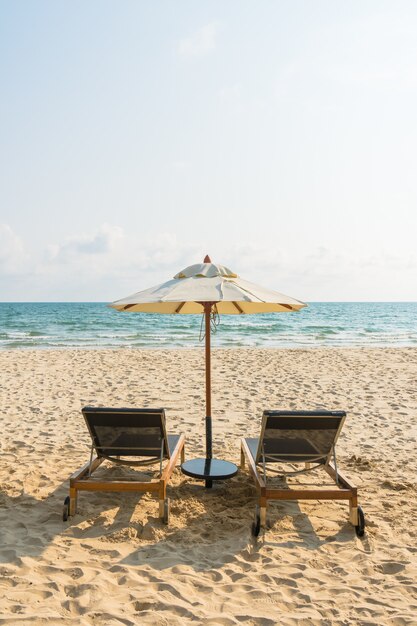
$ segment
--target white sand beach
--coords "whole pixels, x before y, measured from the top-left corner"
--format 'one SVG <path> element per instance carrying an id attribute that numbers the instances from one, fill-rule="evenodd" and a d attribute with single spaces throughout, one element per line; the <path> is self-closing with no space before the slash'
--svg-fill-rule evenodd
<path id="1" fill-rule="evenodd" d="M 157 500 L 148 494 L 79 493 L 78 512 L 64 524 L 61 513 L 70 474 L 88 460 L 90 440 L 80 409 L 84 406 L 165 407 L 169 431 L 186 434 L 186 458 L 201 455 L 204 448 L 204 350 L 9 350 L 0 353 L 0 624 L 147 625 L 182 626 L 186 624 L 315 626 L 352 624 L 405 626 L 417 623 L 417 534 L 416 525 L 417 349 L 303 349 L 301 350 L 221 349 L 213 350 L 213 431 L 215 455 L 239 463 L 239 437 L 258 435 L 263 409 L 344 409 L 348 415 L 338 446 L 338 467 L 359 487 L 359 499 L 368 522 L 364 539 L 359 539 L 348 520 L 348 505 L 342 502 L 272 502 L 268 507 L 268 528 L 256 540 L 250 535 L 255 502 L 253 482 L 246 470 L 209 490 L 176 470 L 170 483 L 171 517 L 168 528 L 159 521 Z"/>

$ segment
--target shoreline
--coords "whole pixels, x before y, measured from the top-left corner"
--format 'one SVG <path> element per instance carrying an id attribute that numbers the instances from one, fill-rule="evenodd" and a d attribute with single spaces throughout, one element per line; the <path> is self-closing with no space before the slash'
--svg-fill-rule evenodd
<path id="1" fill-rule="evenodd" d="M 119 351 L 148 352 L 188 352 L 205 350 L 202 342 L 200 346 L 190 347 L 130 347 L 126 346 L 108 347 L 90 346 L 92 347 L 81 346 L 43 347 L 45 346 L 28 347 L 0 348 L 0 355 L 11 352 L 15 353 L 24 352 L 63 352 L 67 351 L 84 352 L 115 352 Z M 277 351 L 281 352 L 290 351 L 304 351 L 311 352 L 323 350 L 327 351 L 364 350 L 417 350 L 417 345 L 373 345 L 359 346 L 355 345 L 349 346 L 301 346 L 297 347 L 257 346 L 232 346 L 234 347 L 222 346 L 218 347 L 211 345 L 211 352 L 222 351 Z"/>

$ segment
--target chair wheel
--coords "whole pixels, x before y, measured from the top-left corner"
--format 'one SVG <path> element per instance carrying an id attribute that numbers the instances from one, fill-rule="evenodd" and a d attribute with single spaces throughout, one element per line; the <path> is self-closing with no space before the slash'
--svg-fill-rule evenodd
<path id="1" fill-rule="evenodd" d="M 359 505 L 358 510 L 358 524 L 355 528 L 356 534 L 359 537 L 363 537 L 365 533 L 365 517 L 362 509 Z"/>
<path id="2" fill-rule="evenodd" d="M 164 513 L 163 520 L 164 524 L 168 525 L 169 524 L 170 510 L 170 502 L 169 498 L 166 498 L 164 501 Z"/>
<path id="3" fill-rule="evenodd" d="M 70 502 L 70 498 L 71 497 L 67 496 L 64 501 L 63 510 L 63 520 L 64 522 L 68 520 L 69 514 Z"/>
<path id="4" fill-rule="evenodd" d="M 260 531 L 260 509 L 258 505 L 257 504 L 255 511 L 255 515 L 254 520 L 252 524 L 252 534 L 255 538 L 259 535 Z"/>

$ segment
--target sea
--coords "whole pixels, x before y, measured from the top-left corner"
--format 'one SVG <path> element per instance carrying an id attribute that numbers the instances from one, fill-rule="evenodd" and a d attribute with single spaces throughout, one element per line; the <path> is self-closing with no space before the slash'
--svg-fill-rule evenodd
<path id="1" fill-rule="evenodd" d="M 108 349 L 127 348 L 164 349 L 197 347 L 201 338 L 201 315 L 162 315 L 126 312 L 122 313 L 110 308 L 104 303 L 51 303 L 38 303 L 0 303 L 0 349 L 15 349 L 104 348 Z M 417 346 L 417 302 L 311 302 L 308 307 L 296 312 L 254 315 L 221 316 L 212 338 L 212 347 L 312 348 L 321 347 L 408 347 Z"/>

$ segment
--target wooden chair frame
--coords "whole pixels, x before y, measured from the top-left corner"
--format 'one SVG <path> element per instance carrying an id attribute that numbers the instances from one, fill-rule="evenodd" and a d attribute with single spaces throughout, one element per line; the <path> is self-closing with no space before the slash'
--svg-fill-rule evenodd
<path id="1" fill-rule="evenodd" d="M 166 465 L 161 474 L 160 478 L 145 482 L 129 480 L 97 480 L 91 477 L 95 470 L 101 465 L 105 458 L 95 456 L 80 469 L 73 473 L 70 478 L 69 499 L 69 516 L 76 514 L 78 495 L 78 491 L 98 491 L 121 492 L 149 492 L 157 495 L 159 500 L 159 517 L 164 520 L 167 484 L 174 470 L 179 454 L 181 454 L 181 464 L 185 459 L 185 439 L 184 435 L 180 435 L 179 439 Z"/>
<path id="2" fill-rule="evenodd" d="M 330 459 L 330 453 L 325 463 L 319 464 L 332 479 L 337 487 L 333 489 L 320 487 L 307 489 L 301 488 L 291 488 L 281 489 L 267 485 L 266 476 L 261 475 L 255 459 L 246 440 L 241 438 L 241 469 L 245 469 L 245 462 L 247 461 L 249 470 L 254 479 L 257 492 L 257 510 L 255 516 L 255 526 L 256 524 L 256 516 L 259 516 L 257 532 L 253 531 L 257 536 L 260 527 L 266 527 L 266 510 L 268 500 L 349 500 L 349 521 L 355 528 L 358 536 L 362 536 L 364 531 L 364 520 L 362 511 L 358 505 L 357 487 L 347 479 Z M 261 446 L 265 430 L 265 424 L 263 420 L 261 433 L 262 439 L 259 438 L 259 449 Z M 305 462 L 306 471 L 310 469 L 310 463 Z M 341 433 L 339 428 L 337 436 Z"/>
<path id="3" fill-rule="evenodd" d="M 105 458 L 95 456 L 80 469 L 72 474 L 70 478 L 70 484 L 69 495 L 70 499 L 69 510 L 69 516 L 75 515 L 77 507 L 78 491 L 100 491 L 123 492 L 149 492 L 158 495 L 159 503 L 159 518 L 164 519 L 164 509 L 166 497 L 167 484 L 174 470 L 179 454 L 181 454 L 181 464 L 185 459 L 185 439 L 184 435 L 180 435 L 179 439 L 174 449 L 168 462 L 162 472 L 160 478 L 145 482 L 124 480 L 97 480 L 92 478 L 93 472 L 101 465 Z"/>

